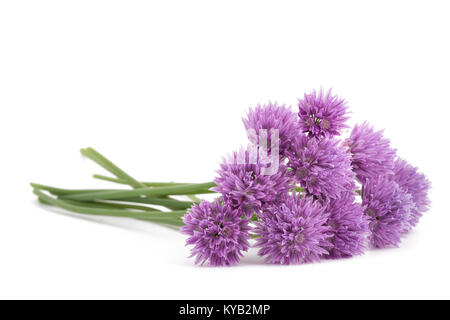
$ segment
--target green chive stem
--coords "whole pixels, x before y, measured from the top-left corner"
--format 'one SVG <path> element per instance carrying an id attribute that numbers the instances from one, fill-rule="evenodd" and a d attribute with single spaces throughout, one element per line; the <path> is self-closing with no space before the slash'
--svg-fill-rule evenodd
<path id="1" fill-rule="evenodd" d="M 84 148 L 86 149 L 81 149 L 81 153 L 86 157 L 97 163 L 105 169 L 113 174 L 118 178 L 123 179 L 129 185 L 134 188 L 142 188 L 146 187 L 146 186 L 132 177 L 117 166 L 109 160 L 94 149 L 92 148 Z"/>
<path id="2" fill-rule="evenodd" d="M 44 202 L 61 208 L 70 211 L 83 214 L 103 216 L 123 217 L 141 219 L 181 226 L 183 224 L 181 219 L 186 212 L 186 210 L 166 212 L 150 212 L 142 211 L 140 212 L 123 209 L 109 209 L 88 207 L 74 204 L 74 202 L 70 202 L 63 200 L 53 198 L 47 195 L 39 189 L 34 189 L 34 193 Z"/>
<path id="3" fill-rule="evenodd" d="M 171 186 L 154 188 L 150 187 L 143 188 L 139 188 L 132 190 L 113 190 L 93 192 L 84 192 L 76 194 L 72 194 L 62 195 L 61 198 L 83 201 L 100 200 L 115 200 L 134 197 L 149 196 L 181 195 L 214 193 L 214 191 L 208 190 L 216 185 L 212 181 L 207 183 L 195 184 L 189 185 Z"/>

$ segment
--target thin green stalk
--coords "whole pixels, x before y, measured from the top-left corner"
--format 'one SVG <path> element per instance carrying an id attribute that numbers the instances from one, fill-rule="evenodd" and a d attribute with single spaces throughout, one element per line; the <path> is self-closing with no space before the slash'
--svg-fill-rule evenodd
<path id="1" fill-rule="evenodd" d="M 35 183 L 30 183 L 31 186 L 35 189 L 40 189 L 45 190 L 49 192 L 54 195 L 66 195 L 73 194 L 88 193 L 104 191 L 111 191 L 111 189 L 65 189 L 48 186 Z"/>
<path id="2" fill-rule="evenodd" d="M 183 217 L 186 212 L 185 210 L 181 211 L 163 212 L 144 212 L 146 211 L 139 212 L 122 209 L 108 209 L 87 207 L 73 204 L 63 200 L 55 199 L 47 195 L 40 190 L 34 188 L 34 193 L 43 201 L 47 203 L 61 208 L 70 211 L 83 214 L 105 216 L 123 217 L 141 219 L 145 219 L 151 221 L 180 226 L 183 224 L 180 218 Z"/>
<path id="3" fill-rule="evenodd" d="M 131 190 L 116 190 L 85 193 L 63 195 L 61 198 L 83 201 L 100 200 L 116 200 L 120 199 L 144 196 L 153 196 L 176 195 L 198 194 L 213 193 L 215 192 L 207 189 L 214 187 L 216 183 L 210 182 L 206 183 L 189 185 L 173 186 L 154 188 L 150 187 Z"/>
<path id="4" fill-rule="evenodd" d="M 193 202 L 185 201 L 181 201 L 173 199 L 166 198 L 148 197 L 130 197 L 132 198 L 116 199 L 114 201 L 127 202 L 142 203 L 162 206 L 172 210 L 182 210 L 190 208 L 194 203 Z"/>
<path id="5" fill-rule="evenodd" d="M 123 202 L 132 202 L 148 204 L 157 205 L 165 207 L 171 210 L 182 210 L 190 208 L 194 202 L 185 201 L 181 201 L 163 196 L 155 196 L 153 197 L 133 197 L 122 199 L 108 199 L 111 200 L 117 200 Z M 45 190 L 58 197 L 64 199 L 69 199 L 65 196 L 70 195 L 89 193 L 103 192 L 110 191 L 116 191 L 118 190 L 104 189 L 73 189 L 75 190 L 68 189 L 64 189 L 32 183 L 31 185 L 34 189 L 38 189 Z M 92 200 L 87 202 L 92 203 Z"/>
<path id="6" fill-rule="evenodd" d="M 157 222 L 163 224 L 172 226 L 176 228 L 184 224 L 182 223 L 178 223 L 178 221 L 175 223 L 169 221 L 169 223 L 163 222 L 166 220 L 174 220 L 171 218 L 161 218 L 161 220 L 157 219 L 140 218 L 136 218 L 136 219 L 144 221 Z M 80 206 L 91 207 L 101 207 L 106 208 L 108 207 L 100 206 L 100 203 L 84 202 L 79 202 L 71 200 L 64 200 L 65 202 L 72 203 L 70 202 L 75 203 Z M 41 203 L 48 205 L 52 205 L 52 204 L 43 199 L 39 197 L 38 196 L 38 201 Z M 140 206 L 127 205 L 123 205 L 122 209 L 123 208 L 139 209 L 138 208 Z M 147 211 L 161 211 L 156 209 L 147 207 Z"/>
<path id="7" fill-rule="evenodd" d="M 194 183 L 186 183 L 166 182 L 142 182 L 142 184 L 146 187 L 160 187 L 171 186 L 186 185 L 190 185 Z M 118 178 L 114 178 L 102 175 L 96 174 L 93 175 L 94 178 L 120 184 L 128 184 L 126 180 Z"/>
<path id="8" fill-rule="evenodd" d="M 94 149 L 92 148 L 87 148 L 85 149 L 81 149 L 81 153 L 88 158 L 92 160 L 113 174 L 117 177 L 122 179 L 126 181 L 128 185 L 134 188 L 142 188 L 146 187 L 145 185 L 135 179 L 118 167 L 113 163 Z"/>
<path id="9" fill-rule="evenodd" d="M 92 201 L 94 202 L 83 202 L 72 200 L 63 200 L 67 203 L 79 206 L 94 208 L 115 209 L 127 209 L 144 211 L 157 212 L 162 212 L 162 211 L 155 208 L 150 207 L 142 205 L 137 205 L 125 203 L 100 202 Z"/>

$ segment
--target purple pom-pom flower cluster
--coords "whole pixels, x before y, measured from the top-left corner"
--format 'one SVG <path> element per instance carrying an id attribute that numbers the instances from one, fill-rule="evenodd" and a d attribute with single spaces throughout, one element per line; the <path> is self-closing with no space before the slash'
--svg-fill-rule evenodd
<path id="1" fill-rule="evenodd" d="M 223 161 L 214 180 L 216 186 L 212 189 L 219 193 L 219 198 L 211 202 L 204 201 L 192 207 L 185 217 L 182 232 L 188 235 L 187 245 L 193 245 L 192 254 L 198 263 L 208 263 L 214 266 L 232 265 L 238 263 L 252 241 L 260 256 L 269 263 L 282 264 L 301 264 L 327 259 L 347 258 L 363 254 L 367 248 L 397 247 L 402 239 L 417 223 L 430 206 L 428 195 L 430 183 L 416 168 L 396 156 L 396 152 L 390 145 L 390 141 L 366 122 L 353 128 L 347 138 L 341 136 L 343 129 L 347 128 L 348 113 L 346 102 L 329 91 L 318 90 L 307 94 L 298 102 L 298 115 L 287 106 L 271 103 L 251 108 L 243 122 L 253 145 L 234 153 Z"/>
<path id="2" fill-rule="evenodd" d="M 428 209 L 431 201 L 428 198 L 428 191 L 430 187 L 430 183 L 427 179 L 424 174 L 419 173 L 417 168 L 411 165 L 401 158 L 397 158 L 394 164 L 392 179 L 405 191 L 410 194 L 415 205 L 411 210 L 411 215 L 409 221 L 412 227 L 416 226 L 420 218 Z"/>
<path id="3" fill-rule="evenodd" d="M 310 194 L 320 198 L 336 198 L 354 184 L 354 175 L 351 165 L 351 156 L 341 145 L 340 141 L 334 138 L 322 139 L 307 138 L 303 135 L 296 139 L 288 152 L 289 166 L 292 170 L 298 183 Z"/>
<path id="4" fill-rule="evenodd" d="M 325 93 L 322 89 L 318 92 L 314 90 L 310 94 L 305 94 L 303 99 L 300 99 L 298 104 L 299 108 L 299 124 L 302 131 L 310 136 L 327 137 L 335 135 L 339 135 L 341 130 L 348 126 L 344 123 L 348 120 L 346 102 L 338 97 L 332 95 L 331 89 Z"/>
<path id="5" fill-rule="evenodd" d="M 349 137 L 345 142 L 352 156 L 352 165 L 358 180 L 362 183 L 367 179 L 374 177 L 387 175 L 392 173 L 396 152 L 390 146 L 390 141 L 383 137 L 383 131 L 375 131 L 366 121 L 361 125 L 356 125 L 353 129 Z"/>
<path id="6" fill-rule="evenodd" d="M 189 212 L 184 218 L 185 226 L 181 227 L 181 232 L 188 235 L 187 245 L 193 245 L 192 251 L 192 256 L 196 256 L 196 263 L 204 263 L 208 261 L 212 266 L 226 266 L 233 265 L 238 263 L 243 252 L 247 251 L 249 247 L 249 232 L 250 228 L 246 219 L 241 218 L 242 214 L 239 209 L 235 209 L 226 204 L 221 204 L 217 199 L 213 202 L 202 201 L 199 205 L 194 205 Z"/>
<path id="7" fill-rule="evenodd" d="M 265 256 L 267 261 L 271 263 L 282 264 L 299 264 L 307 262 L 311 262 L 319 260 L 321 256 L 328 253 L 326 249 L 332 245 L 327 239 L 331 237 L 330 228 L 327 224 L 329 213 L 323 205 L 309 197 L 301 197 L 294 193 L 288 196 L 282 204 L 266 208 L 261 212 L 259 221 L 255 225 L 254 233 L 258 236 L 256 246 L 259 247 L 259 255 Z"/>
<path id="8" fill-rule="evenodd" d="M 367 180 L 362 187 L 362 203 L 364 207 L 364 211 L 370 222 L 369 227 L 371 233 L 369 238 L 371 246 L 375 248 L 381 248 L 393 246 L 398 246 L 401 240 L 402 235 L 410 229 L 409 223 L 412 209 L 415 205 L 410 194 L 404 190 L 393 180 L 386 177 L 380 177 Z"/>
<path id="9" fill-rule="evenodd" d="M 363 210 L 363 206 L 359 203 L 355 201 L 355 193 L 350 191 L 342 193 L 340 197 L 326 201 L 326 209 L 330 214 L 326 224 L 331 228 L 331 236 L 328 240 L 332 243 L 329 254 L 325 257 L 331 259 L 346 258 L 362 254 L 366 246 L 366 241 L 368 234 L 368 222 Z"/>
<path id="10" fill-rule="evenodd" d="M 249 218 L 256 212 L 258 212 L 265 206 L 277 203 L 289 192 L 293 185 L 293 178 L 284 164 L 280 164 L 277 171 L 273 174 L 269 175 L 264 174 L 265 165 L 257 157 L 253 159 L 249 150 L 241 150 L 238 152 L 234 152 L 229 158 L 224 160 L 218 173 L 218 177 L 214 181 L 217 185 L 214 190 L 222 194 L 224 201 L 231 206 L 240 210 Z"/>
<path id="11" fill-rule="evenodd" d="M 250 108 L 246 118 L 243 119 L 244 125 L 250 136 L 249 130 L 253 130 L 257 137 L 254 137 L 255 143 L 261 145 L 261 141 L 260 141 L 262 130 L 266 130 L 267 140 L 267 148 L 270 149 L 272 142 L 271 138 L 275 130 L 277 130 L 279 140 L 278 143 L 280 156 L 283 157 L 293 141 L 299 136 L 300 128 L 297 115 L 291 110 L 291 108 L 284 105 L 279 106 L 275 103 L 270 103 L 266 105 L 259 105 L 254 109 Z"/>

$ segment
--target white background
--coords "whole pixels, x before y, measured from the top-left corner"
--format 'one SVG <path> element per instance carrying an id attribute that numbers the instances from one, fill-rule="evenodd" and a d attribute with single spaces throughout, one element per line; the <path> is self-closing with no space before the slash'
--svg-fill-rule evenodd
<path id="1" fill-rule="evenodd" d="M 449 170 L 448 161 L 450 47 L 448 33 L 450 26 L 448 1 L 235 1 L 2 1 L 0 5 L 0 137 L 1 145 L 0 298 L 256 298 L 276 299 L 323 298 L 450 298 L 450 269 L 448 193 Z M 349 102 L 352 112 L 351 124 L 367 119 L 379 129 L 383 129 L 401 155 L 422 170 L 432 182 L 432 209 L 399 249 L 372 251 L 358 258 L 290 267 L 265 265 L 253 249 L 239 266 L 231 268 L 194 267 L 183 235 L 158 225 L 118 218 L 99 218 L 70 214 L 38 205 L 28 184 L 32 181 L 68 188 L 114 187 L 91 178 L 91 174 L 105 172 L 79 155 L 79 148 L 93 146 L 140 180 L 202 182 L 212 180 L 222 157 L 247 142 L 241 120 L 249 106 L 270 100 L 294 105 L 303 92 L 322 87 L 331 87 Z"/>

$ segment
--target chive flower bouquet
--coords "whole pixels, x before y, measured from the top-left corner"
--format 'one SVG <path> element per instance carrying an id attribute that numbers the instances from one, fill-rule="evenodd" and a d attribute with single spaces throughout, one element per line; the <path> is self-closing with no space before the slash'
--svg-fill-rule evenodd
<path id="1" fill-rule="evenodd" d="M 98 152 L 91 148 L 82 149 L 81 153 L 111 173 L 111 177 L 99 175 L 93 177 L 128 187 L 120 189 L 63 189 L 32 183 L 33 190 L 41 203 L 83 214 L 134 218 L 175 227 L 187 236 L 186 244 L 192 247 L 191 253 L 196 263 L 217 266 L 236 265 L 251 246 L 259 248 L 258 255 L 265 258 L 265 262 L 277 264 L 300 264 L 326 259 L 346 258 L 362 254 L 368 249 L 375 248 L 397 247 L 403 238 L 419 221 L 430 205 L 428 194 L 430 183 L 418 169 L 397 156 L 388 139 L 366 122 L 355 126 L 347 137 L 341 137 L 342 130 L 347 128 L 348 112 L 346 102 L 329 91 L 318 90 L 307 93 L 298 103 L 298 113 L 283 105 L 272 103 L 251 108 L 243 122 L 250 141 L 249 145 L 225 157 L 213 181 L 205 183 L 143 182 L 132 177 Z M 199 196 L 210 193 L 217 195 L 213 201 L 200 200 Z"/>

